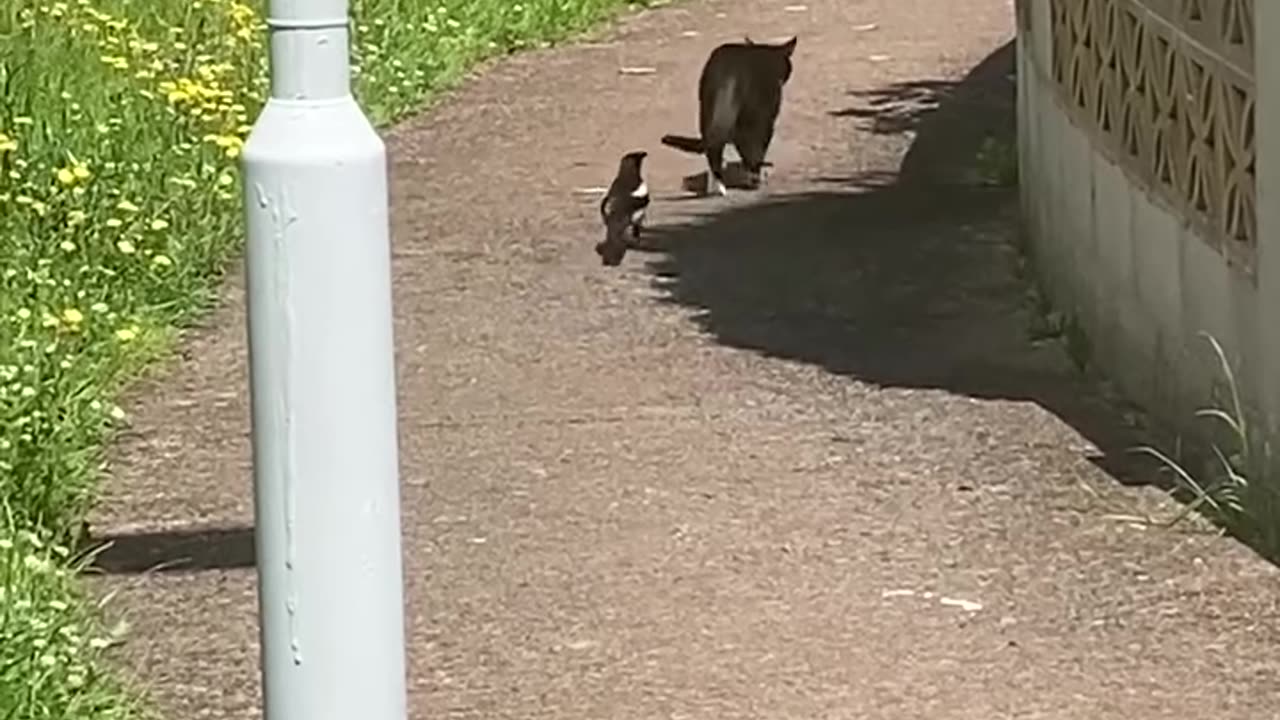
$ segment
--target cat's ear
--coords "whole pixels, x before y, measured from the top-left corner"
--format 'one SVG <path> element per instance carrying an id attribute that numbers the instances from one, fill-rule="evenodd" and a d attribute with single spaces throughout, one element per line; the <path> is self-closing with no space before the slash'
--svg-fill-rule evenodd
<path id="1" fill-rule="evenodd" d="M 792 36 L 789 40 L 779 46 L 779 47 L 786 56 L 790 57 L 793 53 L 796 47 L 798 38 L 797 36 Z"/>

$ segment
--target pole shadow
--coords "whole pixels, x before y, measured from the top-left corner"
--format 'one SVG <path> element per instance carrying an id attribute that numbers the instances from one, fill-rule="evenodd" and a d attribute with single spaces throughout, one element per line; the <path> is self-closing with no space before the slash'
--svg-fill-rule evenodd
<path id="1" fill-rule="evenodd" d="M 175 573 L 252 568 L 256 565 L 254 531 L 253 527 L 233 527 L 229 528 L 182 528 L 161 531 L 112 534 L 92 538 L 86 545 L 92 559 L 88 567 L 91 571 L 117 575 L 156 573 Z"/>

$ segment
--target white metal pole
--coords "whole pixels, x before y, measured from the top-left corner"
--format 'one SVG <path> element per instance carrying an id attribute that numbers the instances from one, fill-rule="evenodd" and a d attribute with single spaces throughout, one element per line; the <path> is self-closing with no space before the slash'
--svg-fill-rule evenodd
<path id="1" fill-rule="evenodd" d="M 348 7 L 346 0 L 270 0 L 271 94 L 244 148 L 244 200 L 248 232 L 247 265 L 248 318 L 262 675 L 265 720 L 405 720 L 404 632 L 386 165 L 385 147 L 350 93 Z"/>

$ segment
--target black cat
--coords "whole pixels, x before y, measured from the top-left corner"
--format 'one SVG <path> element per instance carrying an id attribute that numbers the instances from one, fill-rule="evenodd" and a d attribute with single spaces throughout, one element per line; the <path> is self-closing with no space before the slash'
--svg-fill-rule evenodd
<path id="1" fill-rule="evenodd" d="M 665 145 L 686 152 L 706 155 L 709 167 L 707 193 L 725 195 L 723 156 L 724 147 L 732 142 L 742 159 L 744 167 L 757 185 L 781 108 L 783 88 L 792 74 L 792 57 L 798 38 L 794 37 L 780 44 L 757 43 L 748 38 L 742 43 L 725 43 L 714 49 L 704 65 L 698 86 L 700 138 L 667 134 L 660 141 Z"/>

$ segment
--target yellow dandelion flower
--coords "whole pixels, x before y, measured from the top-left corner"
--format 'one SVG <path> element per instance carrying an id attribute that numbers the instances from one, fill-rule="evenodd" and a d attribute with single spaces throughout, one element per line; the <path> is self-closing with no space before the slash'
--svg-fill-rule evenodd
<path id="1" fill-rule="evenodd" d="M 122 342 L 130 342 L 138 337 L 137 325 L 118 329 L 114 332 L 116 338 Z"/>
<path id="2" fill-rule="evenodd" d="M 62 314 L 63 321 L 71 325 L 75 325 L 81 323 L 84 318 L 83 312 L 75 308 L 65 308 Z"/>
<path id="3" fill-rule="evenodd" d="M 91 173 L 86 165 L 77 162 L 72 168 L 72 172 L 77 180 L 85 180 L 91 177 Z"/>
<path id="4" fill-rule="evenodd" d="M 67 213 L 67 222 L 68 226 L 74 226 L 82 224 L 87 221 L 88 216 L 86 212 L 78 210 L 73 210 Z"/>
<path id="5" fill-rule="evenodd" d="M 119 240 L 116 245 L 118 250 L 122 253 L 128 255 L 136 252 L 136 246 L 128 240 Z"/>

